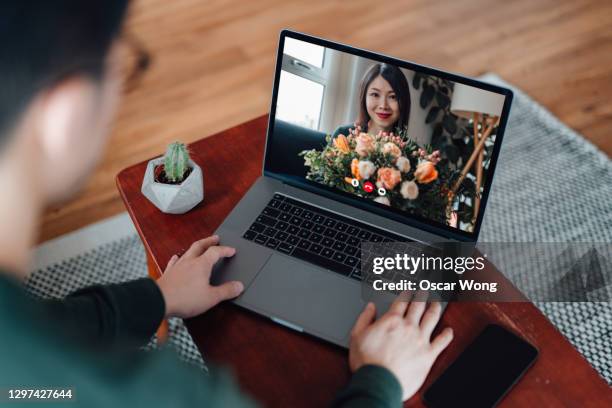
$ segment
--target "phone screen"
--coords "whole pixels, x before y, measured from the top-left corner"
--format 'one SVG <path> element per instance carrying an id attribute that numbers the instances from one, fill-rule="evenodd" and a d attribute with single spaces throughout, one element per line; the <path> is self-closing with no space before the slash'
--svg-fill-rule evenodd
<path id="1" fill-rule="evenodd" d="M 513 386 L 536 359 L 538 352 L 536 348 L 516 335 L 497 325 L 489 325 L 483 331 L 429 388 L 425 393 L 424 400 L 428 406 L 433 407 L 468 406 L 474 408 L 495 406 L 512 386 Z"/>

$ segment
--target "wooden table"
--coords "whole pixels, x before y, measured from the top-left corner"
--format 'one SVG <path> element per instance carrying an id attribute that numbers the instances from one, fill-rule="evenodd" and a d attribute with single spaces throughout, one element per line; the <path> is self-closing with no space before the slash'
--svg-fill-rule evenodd
<path id="1" fill-rule="evenodd" d="M 245 390 L 267 406 L 282 407 L 316 407 L 328 405 L 335 392 L 349 380 L 346 351 L 312 337 L 292 331 L 255 314 L 228 303 L 217 307 L 204 315 L 187 321 L 187 326 L 206 361 L 230 367 Z M 140 192 L 146 161 L 125 169 L 117 177 L 117 186 L 149 256 L 150 273 L 156 277 L 173 254 L 182 254 L 193 241 L 211 235 L 251 185 L 261 173 L 267 119 L 266 115 L 193 143 L 190 147 L 194 154 L 194 159 L 204 170 L 205 200 L 188 214 L 178 216 L 161 214 Z M 484 326 L 490 323 L 497 323 L 514 330 L 539 348 L 540 355 L 536 363 L 503 401 L 502 406 L 612 406 L 612 397 L 609 386 L 534 305 L 528 302 L 514 303 L 454 303 L 449 305 L 442 319 L 441 327 L 448 325 L 454 328 L 455 339 L 435 364 L 424 388 L 449 365 Z M 422 406 L 420 391 L 406 405 Z"/>

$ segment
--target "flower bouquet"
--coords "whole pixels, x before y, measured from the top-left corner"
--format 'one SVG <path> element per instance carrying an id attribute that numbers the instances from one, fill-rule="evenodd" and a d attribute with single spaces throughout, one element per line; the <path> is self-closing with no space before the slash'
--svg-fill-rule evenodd
<path id="1" fill-rule="evenodd" d="M 313 181 L 351 193 L 361 197 L 442 223 L 453 224 L 454 214 L 446 214 L 449 195 L 449 185 L 454 173 L 446 166 L 439 168 L 440 152 L 421 148 L 403 132 L 398 134 L 379 132 L 376 136 L 361 131 L 357 125 L 349 135 L 340 135 L 336 138 L 326 137 L 326 145 L 320 150 L 314 149 L 301 152 L 308 170 L 306 178 Z M 380 195 L 379 190 L 385 194 Z"/>

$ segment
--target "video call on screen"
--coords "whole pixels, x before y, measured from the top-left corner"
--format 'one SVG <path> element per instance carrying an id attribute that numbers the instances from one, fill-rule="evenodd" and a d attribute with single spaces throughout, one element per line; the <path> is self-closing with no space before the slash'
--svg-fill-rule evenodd
<path id="1" fill-rule="evenodd" d="M 492 116 L 490 106 L 474 117 L 480 101 L 494 100 L 503 107 L 503 95 L 461 84 L 292 38 L 285 37 L 277 95 L 273 137 L 274 143 L 270 146 L 271 162 L 278 172 L 307 179 L 401 211 L 408 215 L 414 215 L 435 223 L 472 232 L 478 212 L 479 197 L 483 192 L 495 139 L 495 131 L 490 132 L 483 145 L 482 151 L 457 191 L 453 191 L 453 185 L 474 150 L 475 145 L 474 126 L 483 138 L 485 119 Z M 476 107 L 469 112 L 461 110 L 467 105 Z"/>

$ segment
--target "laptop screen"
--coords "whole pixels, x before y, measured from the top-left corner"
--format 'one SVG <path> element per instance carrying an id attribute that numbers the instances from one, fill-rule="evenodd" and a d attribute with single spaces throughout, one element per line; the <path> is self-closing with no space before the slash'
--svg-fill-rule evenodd
<path id="1" fill-rule="evenodd" d="M 332 192 L 365 208 L 416 222 L 469 237 L 477 235 L 512 95 L 509 90 L 413 64 L 298 34 L 284 31 L 281 37 L 266 156 L 266 171 L 307 186 L 320 187 L 322 191 Z"/>

